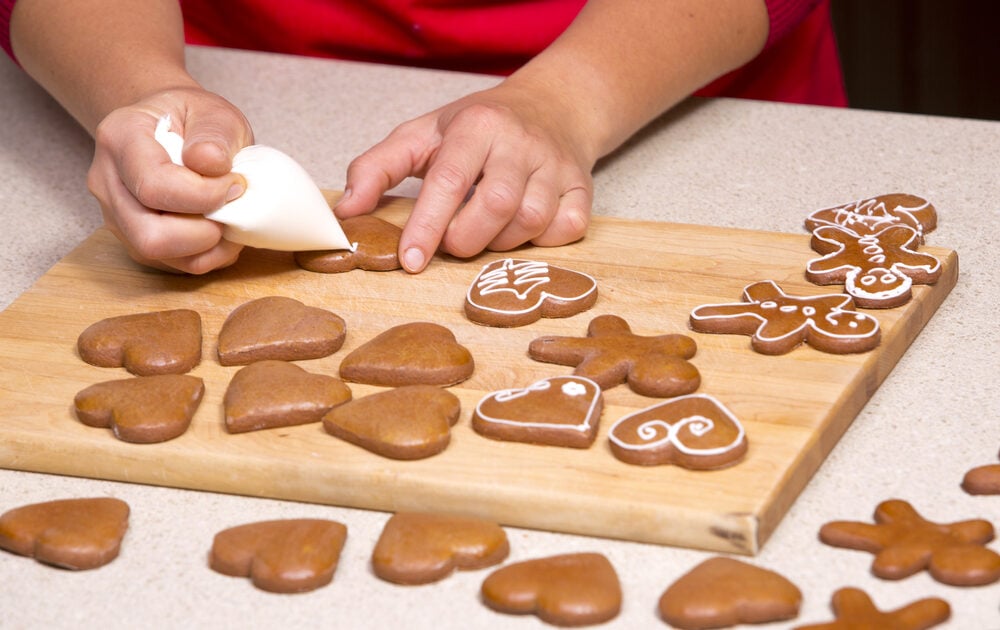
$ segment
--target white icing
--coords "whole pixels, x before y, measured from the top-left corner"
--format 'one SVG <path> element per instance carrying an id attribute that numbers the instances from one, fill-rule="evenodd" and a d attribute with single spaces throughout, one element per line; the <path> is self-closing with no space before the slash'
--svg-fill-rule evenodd
<path id="1" fill-rule="evenodd" d="M 251 145 L 241 150 L 234 156 L 232 172 L 242 175 L 248 185 L 242 196 L 205 216 L 224 225 L 224 239 L 252 247 L 286 251 L 341 249 L 353 250 L 357 247 L 348 240 L 320 190 L 305 170 L 292 158 L 276 149 L 262 145 Z M 153 137 L 164 147 L 173 163 L 183 165 L 182 157 L 183 137 L 170 130 L 171 120 L 168 114 L 159 119 Z"/>
<path id="2" fill-rule="evenodd" d="M 922 237 L 925 226 L 919 217 L 918 213 L 925 210 L 930 206 L 930 202 L 924 199 L 921 205 L 908 207 L 896 204 L 891 210 L 886 206 L 884 200 L 880 197 L 857 200 L 836 208 L 818 210 L 812 213 L 809 218 L 817 223 L 850 229 L 853 233 L 855 225 L 863 226 L 866 230 L 875 232 L 880 231 L 885 227 L 896 224 L 903 224 L 914 228 Z M 833 214 L 830 220 L 823 218 L 823 214 Z"/>
<path id="3" fill-rule="evenodd" d="M 549 265 L 543 262 L 507 258 L 500 261 L 495 261 L 484 266 L 475 280 L 470 286 L 467 292 L 467 301 L 478 309 L 495 313 L 510 315 L 522 314 L 538 309 L 547 298 L 555 298 L 565 301 L 577 301 L 585 299 L 597 289 L 596 280 L 590 275 L 575 271 L 571 272 L 590 279 L 590 287 L 580 295 L 572 296 L 557 295 L 537 288 L 550 282 Z M 499 293 L 511 293 L 517 300 L 526 302 L 533 292 L 536 294 L 535 301 L 523 308 L 514 310 L 498 308 L 483 304 L 477 301 L 477 294 L 483 296 Z"/>
<path id="4" fill-rule="evenodd" d="M 584 433 L 590 430 L 597 405 L 600 400 L 600 388 L 597 383 L 588 378 L 576 376 L 566 376 L 543 379 L 523 388 L 514 388 L 496 391 L 480 400 L 475 411 L 476 416 L 485 422 L 529 428 L 544 428 L 576 431 Z M 534 393 L 543 392 L 551 388 L 552 381 L 567 380 L 559 390 L 570 399 L 591 393 L 591 400 L 582 422 L 573 425 L 553 422 L 531 422 L 515 420 L 488 415 L 483 410 L 483 405 L 492 400 L 501 403 L 507 403 Z M 554 414 L 560 413 L 557 409 Z"/>
<path id="5" fill-rule="evenodd" d="M 609 440 L 622 449 L 634 451 L 644 451 L 656 449 L 668 444 L 672 445 L 684 454 L 699 456 L 721 455 L 738 448 L 743 441 L 745 432 L 741 422 L 734 416 L 730 410 L 713 397 L 705 394 L 692 394 L 675 398 L 667 402 L 658 404 L 628 415 L 617 421 L 609 430 Z M 644 442 L 640 444 L 634 444 L 623 441 L 619 436 L 619 427 L 634 417 L 660 409 L 664 410 L 664 416 L 669 415 L 669 409 L 689 399 L 705 399 L 736 427 L 737 435 L 729 444 L 713 448 L 699 449 L 688 447 L 679 437 L 680 431 L 686 427 L 696 437 L 702 437 L 714 429 L 716 425 L 712 419 L 697 413 L 670 421 L 662 418 L 652 418 L 639 425 L 636 429 L 636 435 Z M 663 436 L 656 439 L 659 434 Z"/>

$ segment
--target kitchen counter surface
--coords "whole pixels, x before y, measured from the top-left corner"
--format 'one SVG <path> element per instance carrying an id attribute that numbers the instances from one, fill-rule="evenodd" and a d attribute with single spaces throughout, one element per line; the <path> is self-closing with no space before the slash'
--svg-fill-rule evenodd
<path id="1" fill-rule="evenodd" d="M 863 587 L 884 611 L 923 597 L 940 596 L 952 605 L 950 628 L 1000 630 L 1000 583 L 971 589 L 941 585 L 924 573 L 894 583 L 870 575 L 871 554 L 833 548 L 818 542 L 819 527 L 831 520 L 869 521 L 878 502 L 892 498 L 908 499 L 926 518 L 943 523 L 981 517 L 1000 527 L 1000 496 L 968 496 L 958 485 L 968 468 L 998 462 L 1000 435 L 999 341 L 998 222 L 1000 215 L 1000 123 L 721 99 L 685 102 L 600 163 L 595 176 L 595 213 L 623 217 L 801 233 L 803 217 L 811 210 L 881 193 L 908 192 L 930 199 L 939 211 L 939 226 L 927 243 L 958 251 L 961 267 L 959 283 L 834 449 L 758 556 L 746 560 L 786 575 L 805 593 L 801 613 L 794 622 L 759 626 L 773 629 L 829 621 L 831 593 L 843 586 Z M 129 502 L 133 514 L 120 558 L 98 571 L 59 571 L 9 553 L 0 553 L 0 628 L 83 627 L 403 627 L 411 628 L 544 627 L 536 618 L 498 615 L 478 601 L 478 587 L 488 571 L 464 572 L 430 586 L 398 587 L 375 579 L 367 563 L 387 513 L 5 470 L 0 470 L 0 512 L 28 503 L 78 496 L 114 496 Z M 326 188 L 340 189 L 348 162 L 403 121 L 497 80 L 492 77 L 191 47 L 188 60 L 195 77 L 242 108 L 253 123 L 258 142 L 286 149 Z M 0 61 L 0 110 L 6 113 L 0 137 L 0 308 L 5 307 L 101 224 L 99 208 L 85 184 L 93 148 L 91 139 L 46 95 L 6 59 Z M 256 590 L 245 580 L 224 577 L 208 569 L 205 559 L 213 534 L 226 527 L 254 520 L 320 516 L 344 522 L 350 533 L 333 584 L 310 593 L 282 597 Z M 713 553 L 510 528 L 511 561 L 574 551 L 601 551 L 614 563 L 624 586 L 624 610 L 607 628 L 666 627 L 654 613 L 659 596 L 670 583 Z M 415 196 L 419 182 L 407 180 L 393 193 Z"/>

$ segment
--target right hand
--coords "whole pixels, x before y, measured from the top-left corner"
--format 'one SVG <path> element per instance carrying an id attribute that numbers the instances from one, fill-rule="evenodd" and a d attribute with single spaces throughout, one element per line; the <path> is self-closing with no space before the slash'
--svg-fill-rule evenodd
<path id="1" fill-rule="evenodd" d="M 97 127 L 95 154 L 88 175 L 88 187 L 100 204 L 105 224 L 123 243 L 131 257 L 142 264 L 162 269 L 199 274 L 229 265 L 236 261 L 243 246 L 223 239 L 221 225 L 202 216 L 241 196 L 247 183 L 241 176 L 231 172 L 233 156 L 242 148 L 253 143 L 253 135 L 248 121 L 236 107 L 218 95 L 197 88 L 180 88 L 155 93 L 132 105 L 112 111 Z M 153 135 L 157 120 L 165 113 L 172 117 L 171 129 L 184 137 L 183 166 L 173 164 Z"/>

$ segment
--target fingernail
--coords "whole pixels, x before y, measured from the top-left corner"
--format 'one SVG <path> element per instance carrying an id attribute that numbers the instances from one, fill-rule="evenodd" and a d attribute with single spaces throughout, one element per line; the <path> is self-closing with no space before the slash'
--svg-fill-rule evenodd
<path id="1" fill-rule="evenodd" d="M 245 191 L 245 186 L 241 184 L 233 184 L 228 191 L 226 197 L 226 202 L 228 203 L 240 197 Z"/>
<path id="2" fill-rule="evenodd" d="M 425 258 L 421 250 L 415 247 L 407 249 L 404 253 L 402 262 L 405 269 L 411 272 L 416 272 L 422 269 Z"/>

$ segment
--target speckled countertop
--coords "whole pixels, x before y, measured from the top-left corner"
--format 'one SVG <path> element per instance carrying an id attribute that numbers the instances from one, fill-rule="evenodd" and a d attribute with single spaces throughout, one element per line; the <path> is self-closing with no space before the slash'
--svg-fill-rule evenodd
<path id="1" fill-rule="evenodd" d="M 686 103 L 655 123 L 599 166 L 595 178 L 597 214 L 799 233 L 807 211 L 875 194 L 899 191 L 925 196 L 937 206 L 941 223 L 928 242 L 958 251 L 962 268 L 959 283 L 815 475 L 754 562 L 788 576 L 805 594 L 798 624 L 830 621 L 829 595 L 848 584 L 866 589 L 882 609 L 894 609 L 920 597 L 941 596 L 952 604 L 951 628 L 1000 630 L 1000 584 L 964 589 L 937 584 L 924 573 L 893 583 L 870 575 L 871 554 L 831 548 L 817 541 L 818 528 L 828 520 L 868 520 L 880 500 L 909 499 L 925 517 L 942 522 L 984 517 L 1000 527 L 1000 497 L 972 497 L 958 487 L 969 467 L 996 462 L 1000 443 L 999 333 L 1000 123 L 719 99 Z M 476 597 L 484 572 L 464 572 L 432 586 L 402 588 L 382 582 L 370 573 L 368 557 L 387 515 L 376 512 L 56 476 L 0 470 L 0 511 L 31 502 L 76 496 L 113 495 L 132 506 L 131 525 L 120 558 L 100 570 L 76 573 L 52 569 L 11 554 L 0 553 L 0 628 L 85 627 L 301 627 L 514 628 L 543 626 L 535 618 L 501 616 L 486 609 Z M 240 106 L 253 122 L 258 141 L 288 149 L 325 188 L 341 189 L 347 162 L 402 121 L 497 80 L 489 77 L 218 50 L 190 49 L 188 60 L 196 77 Z M 101 223 L 98 207 L 84 185 L 93 143 L 57 105 L 6 59 L 0 61 L 0 219 L 0 307 L 5 307 Z M 275 596 L 210 571 L 204 561 L 212 536 L 223 527 L 261 518 L 324 516 L 347 524 L 350 534 L 333 585 L 304 595 Z M 607 627 L 665 627 L 653 611 L 665 587 L 711 553 L 510 528 L 513 560 L 579 550 L 603 551 L 618 569 L 626 596 L 622 614 Z M 413 195 L 418 183 L 406 182 L 395 192 Z"/>

